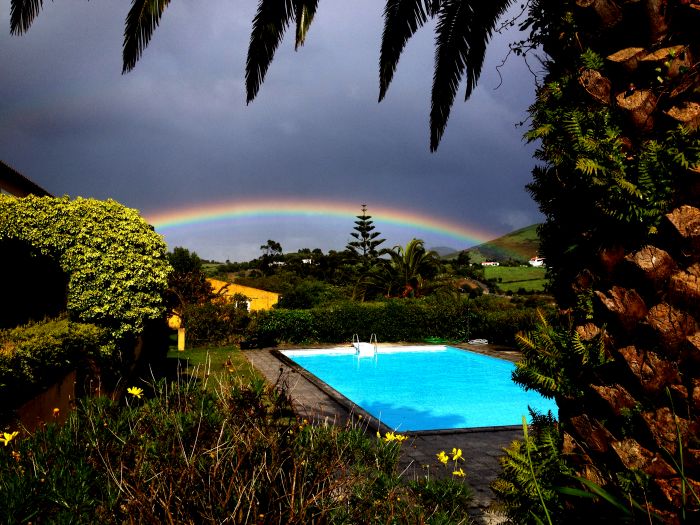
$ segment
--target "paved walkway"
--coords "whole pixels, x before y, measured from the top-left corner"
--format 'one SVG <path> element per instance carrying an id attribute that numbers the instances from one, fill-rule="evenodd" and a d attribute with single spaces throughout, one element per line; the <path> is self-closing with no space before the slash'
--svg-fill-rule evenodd
<path id="1" fill-rule="evenodd" d="M 490 524 L 500 523 L 504 520 L 488 509 L 494 498 L 489 486 L 500 470 L 497 459 L 503 448 L 522 436 L 522 429 L 497 427 L 489 430 L 468 431 L 444 431 L 411 433 L 410 438 L 406 443 L 401 464 L 405 476 L 441 475 L 447 470 L 437 461 L 436 454 L 442 450 L 450 452 L 453 447 L 461 448 L 465 459 L 464 469 L 467 474 L 467 481 L 474 493 L 472 513 L 477 523 Z M 311 421 L 321 422 L 325 421 L 343 425 L 351 418 L 358 422 L 372 420 L 371 416 L 358 407 L 351 409 L 349 403 L 343 396 L 314 379 L 304 371 L 298 371 L 269 350 L 244 351 L 249 361 L 271 382 L 284 381 L 298 413 Z M 511 358 L 515 355 L 505 355 Z"/>

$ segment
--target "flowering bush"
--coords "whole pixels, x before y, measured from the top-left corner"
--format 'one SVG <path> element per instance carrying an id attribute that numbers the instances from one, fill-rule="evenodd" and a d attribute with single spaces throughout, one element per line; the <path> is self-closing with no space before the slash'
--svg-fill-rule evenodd
<path id="1" fill-rule="evenodd" d="M 2 437 L 11 444 L 0 448 L 0 522 L 141 523 L 286 523 L 467 523 L 468 488 L 454 479 L 405 481 L 396 470 L 403 437 L 392 432 L 379 439 L 368 438 L 363 427 L 351 423 L 343 428 L 325 424 L 316 425 L 295 416 L 284 389 L 254 380 L 249 386 L 235 383 L 212 393 L 193 382 L 130 386 L 121 405 L 104 398 L 87 399 L 61 428 L 51 424 L 29 436 Z"/>

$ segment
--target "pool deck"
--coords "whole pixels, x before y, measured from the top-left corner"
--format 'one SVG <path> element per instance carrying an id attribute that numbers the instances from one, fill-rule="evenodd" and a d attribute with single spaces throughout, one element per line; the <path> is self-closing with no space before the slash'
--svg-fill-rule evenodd
<path id="1" fill-rule="evenodd" d="M 443 475 L 448 470 L 437 461 L 436 454 L 443 450 L 449 453 L 454 448 L 461 448 L 465 459 L 463 467 L 467 475 L 467 481 L 474 494 L 471 512 L 476 523 L 489 524 L 501 523 L 505 520 L 489 509 L 494 498 L 489 486 L 500 470 L 497 459 L 502 453 L 502 449 L 510 444 L 513 440 L 522 438 L 522 429 L 518 427 L 493 427 L 486 429 L 452 430 L 408 433 L 409 439 L 405 445 L 400 466 L 404 476 L 412 477 L 437 476 Z M 350 421 L 367 423 L 372 417 L 357 407 L 351 408 L 344 397 L 291 365 L 273 349 L 244 351 L 244 353 L 253 366 L 261 372 L 269 382 L 274 383 L 280 380 L 285 383 L 295 408 L 301 416 L 317 423 L 325 422 L 344 425 Z M 482 346 L 456 345 L 463 348 L 514 361 L 518 359 L 519 353 L 510 349 L 496 347 L 489 345 Z M 380 426 L 381 431 L 387 430 Z"/>

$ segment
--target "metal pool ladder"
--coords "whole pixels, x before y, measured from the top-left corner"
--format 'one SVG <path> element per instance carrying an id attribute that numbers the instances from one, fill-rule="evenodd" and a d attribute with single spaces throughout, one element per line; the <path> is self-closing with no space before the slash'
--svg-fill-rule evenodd
<path id="1" fill-rule="evenodd" d="M 354 334 L 352 343 L 355 349 L 357 357 L 375 357 L 377 354 L 377 339 L 376 334 L 372 333 L 369 342 L 360 342 L 358 334 Z"/>

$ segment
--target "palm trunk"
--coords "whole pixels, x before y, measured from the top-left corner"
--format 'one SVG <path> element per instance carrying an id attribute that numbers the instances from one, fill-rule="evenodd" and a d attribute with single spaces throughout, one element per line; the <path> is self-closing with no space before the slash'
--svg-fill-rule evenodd
<path id="1" fill-rule="evenodd" d="M 533 111 L 533 137 L 542 139 L 539 156 L 548 163 L 548 169 L 537 171 L 530 189 L 548 219 L 542 230 L 545 255 L 551 264 L 558 301 L 578 315 L 581 333 L 605 329 L 610 362 L 598 370 L 592 382 L 583 386 L 584 396 L 560 409 L 560 424 L 564 434 L 564 454 L 581 475 L 605 487 L 619 486 L 621 479 L 646 479 L 647 509 L 669 523 L 698 520 L 700 488 L 700 173 L 696 163 L 700 158 L 700 73 L 696 56 L 700 58 L 700 10 L 697 1 L 667 0 L 616 3 L 611 0 L 577 0 L 566 5 L 574 15 L 575 31 L 553 31 L 543 43 L 553 61 Z M 659 164 L 650 175 L 644 171 L 653 140 L 664 146 L 653 150 L 657 156 L 685 155 L 686 164 Z M 592 124 L 589 133 L 572 125 L 594 114 L 604 115 L 605 131 L 619 129 L 616 143 Z M 572 53 L 580 55 L 589 49 L 606 58 L 601 68 L 583 64 L 570 68 Z M 558 103 L 568 108 L 559 134 L 545 132 Z M 644 184 L 657 188 L 640 199 L 617 178 L 623 177 L 644 193 Z M 574 152 L 567 151 L 574 135 L 582 146 Z M 585 148 L 595 139 L 598 157 Z M 624 211 L 618 204 L 636 202 Z M 684 131 L 668 135 L 681 124 Z M 677 144 L 668 137 L 682 137 Z M 574 77 L 576 87 L 565 80 Z M 566 98 L 557 98 L 560 88 Z M 612 168 L 624 165 L 623 172 Z"/>

